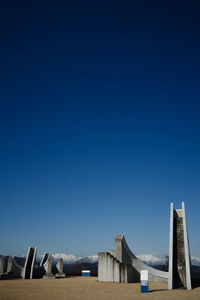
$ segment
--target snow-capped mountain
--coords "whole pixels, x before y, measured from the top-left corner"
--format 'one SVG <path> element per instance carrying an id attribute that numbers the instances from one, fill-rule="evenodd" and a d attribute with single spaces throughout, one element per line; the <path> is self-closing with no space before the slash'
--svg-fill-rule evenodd
<path id="1" fill-rule="evenodd" d="M 98 257 L 97 255 L 85 257 L 83 258 L 84 257 L 79 257 L 75 256 L 72 254 L 66 255 L 68 254 L 61 254 L 57 253 L 59 254 L 52 254 L 52 259 L 53 257 L 54 261 L 58 261 L 61 258 L 63 258 L 63 262 L 66 263 L 70 264 L 79 263 L 84 263 L 82 262 L 89 263 L 94 263 L 98 261 Z"/>
<path id="2" fill-rule="evenodd" d="M 84 263 L 93 263 L 98 262 L 98 255 L 96 255 L 85 257 L 81 257 L 73 255 L 73 254 L 58 253 L 56 254 L 52 254 L 53 261 L 56 262 L 61 258 L 63 258 L 63 262 L 67 264 Z M 165 265 L 166 263 L 164 256 L 162 259 L 151 254 L 141 254 L 136 256 L 145 263 L 151 266 Z M 195 256 L 191 256 L 191 264 L 194 266 L 200 267 L 200 258 L 194 257 Z M 37 261 L 40 261 L 42 257 L 41 255 L 41 257 L 37 257 Z"/>
<path id="3" fill-rule="evenodd" d="M 79 262 L 92 263 L 94 263 L 98 261 L 98 255 L 95 255 L 86 257 L 80 259 Z"/>
<path id="4" fill-rule="evenodd" d="M 192 256 L 191 257 L 191 263 L 193 266 L 200 267 L 200 258 L 199 258 Z"/>
<path id="5" fill-rule="evenodd" d="M 166 263 L 165 258 L 159 258 L 155 256 L 154 256 L 151 254 L 143 254 L 141 255 L 137 255 L 137 257 L 145 263 L 152 266 L 159 265 L 165 265 Z M 200 267 L 200 258 L 196 258 L 198 257 L 191 256 L 191 264 L 194 266 Z"/>
<path id="6" fill-rule="evenodd" d="M 59 254 L 52 254 L 52 258 L 56 261 L 60 259 L 61 257 L 65 263 L 72 264 L 77 262 L 83 257 L 78 257 L 72 254 L 66 255 L 68 254 L 61 253 L 57 253 Z"/>
<path id="7" fill-rule="evenodd" d="M 154 256 L 151 254 L 140 254 L 142 255 L 137 255 L 137 259 L 138 258 L 145 263 L 152 266 L 157 265 L 164 265 L 165 263 L 165 259 L 163 258 L 159 258 L 155 256 Z"/>

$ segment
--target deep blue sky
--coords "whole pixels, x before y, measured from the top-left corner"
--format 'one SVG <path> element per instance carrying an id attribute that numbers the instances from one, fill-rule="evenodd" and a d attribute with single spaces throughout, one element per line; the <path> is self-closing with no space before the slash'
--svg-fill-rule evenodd
<path id="1" fill-rule="evenodd" d="M 174 202 L 176 208 L 181 208 L 181 201 L 185 201 L 191 250 L 192 254 L 200 257 L 199 222 L 200 200 L 200 73 L 200 1 L 53 1 L 14 1 L 2 0 L 0 12 L 1 44 L 0 51 L 1 69 L 0 142 L 0 188 L 1 214 L 0 221 L 1 235 L 0 254 L 25 255 L 29 244 L 38 246 L 39 253 L 46 251 L 71 253 L 84 256 L 113 248 L 115 235 L 124 233 L 128 243 L 136 254 L 146 253 L 167 254 L 169 238 L 169 215 L 170 201 Z"/>

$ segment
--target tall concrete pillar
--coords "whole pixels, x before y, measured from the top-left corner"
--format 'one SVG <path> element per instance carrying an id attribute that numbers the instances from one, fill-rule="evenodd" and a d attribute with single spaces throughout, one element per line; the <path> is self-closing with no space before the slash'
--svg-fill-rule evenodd
<path id="1" fill-rule="evenodd" d="M 120 270 L 121 272 L 120 268 L 120 264 L 116 259 L 114 262 L 114 276 L 113 281 L 116 282 L 120 282 Z"/>
<path id="2" fill-rule="evenodd" d="M 170 236 L 169 259 L 169 275 L 168 288 L 170 289 L 184 287 L 191 290 L 191 281 L 190 260 L 190 256 L 188 239 L 186 219 L 184 202 L 182 202 L 182 209 L 173 210 L 173 203 L 171 203 L 170 214 Z"/>
<path id="3" fill-rule="evenodd" d="M 3 274 L 4 272 L 4 265 L 5 257 L 3 256 L 1 256 L 0 261 L 0 274 Z"/>

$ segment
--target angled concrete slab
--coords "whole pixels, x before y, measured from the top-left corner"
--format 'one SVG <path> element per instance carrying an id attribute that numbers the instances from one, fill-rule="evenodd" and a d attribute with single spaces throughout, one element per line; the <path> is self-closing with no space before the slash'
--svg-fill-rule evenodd
<path id="1" fill-rule="evenodd" d="M 34 265 L 36 257 L 37 249 L 36 247 L 29 247 L 28 252 L 27 254 L 25 263 L 23 273 L 23 279 L 32 279 L 33 277 L 33 273 Z"/>

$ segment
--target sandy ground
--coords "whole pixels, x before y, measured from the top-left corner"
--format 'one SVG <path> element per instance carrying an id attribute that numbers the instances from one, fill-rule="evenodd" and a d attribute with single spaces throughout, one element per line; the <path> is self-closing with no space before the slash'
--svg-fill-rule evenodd
<path id="1" fill-rule="evenodd" d="M 167 291 L 167 284 L 163 283 L 150 283 L 150 294 L 140 294 L 140 284 L 136 283 L 122 284 L 124 283 L 106 283 L 98 282 L 97 277 L 90 277 L 86 278 L 82 277 L 69 277 L 71 278 L 59 279 L 42 279 L 24 280 L 20 279 L 12 280 L 0 280 L 0 300 L 49 300 L 75 300 L 79 299 L 84 300 L 105 300 L 109 299 L 110 300 L 149 299 L 168 299 L 172 300 L 174 299 L 179 300 L 190 299 L 188 300 L 200 299 L 200 287 L 194 289 L 190 291 L 184 290 L 179 290 Z"/>

